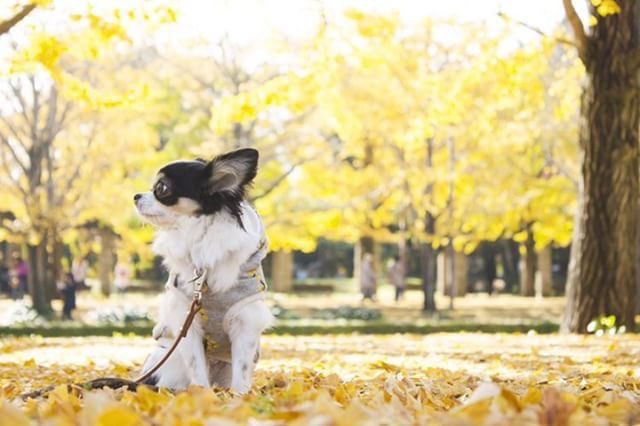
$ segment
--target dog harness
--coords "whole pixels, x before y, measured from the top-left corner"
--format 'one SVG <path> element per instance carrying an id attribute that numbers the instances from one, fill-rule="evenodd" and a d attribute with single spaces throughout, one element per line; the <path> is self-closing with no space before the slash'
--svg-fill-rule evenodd
<path id="1" fill-rule="evenodd" d="M 238 283 L 226 291 L 213 293 L 205 291 L 202 295 L 202 308 L 198 314 L 204 334 L 204 343 L 206 356 L 209 363 L 213 361 L 231 361 L 231 344 L 229 338 L 230 326 L 242 308 L 255 301 L 265 299 L 265 291 L 267 287 L 262 268 L 261 262 L 267 253 L 267 240 L 263 237 L 256 252 L 242 265 Z"/>
<path id="2" fill-rule="evenodd" d="M 231 362 L 231 343 L 228 335 L 231 324 L 243 307 L 257 300 L 264 300 L 267 287 L 261 263 L 268 251 L 268 246 L 264 230 L 260 223 L 261 238 L 257 249 L 246 262 L 241 265 L 237 284 L 225 291 L 213 293 L 207 290 L 206 274 L 196 272 L 193 279 L 188 282 L 194 285 L 194 301 L 197 300 L 199 321 L 203 330 L 205 351 L 208 362 L 219 361 Z M 180 289 L 178 275 L 171 273 L 167 284 Z M 171 331 L 165 328 L 159 336 L 153 338 L 173 338 Z"/>
<path id="3" fill-rule="evenodd" d="M 171 331 L 165 326 L 158 335 L 153 334 L 156 340 L 162 338 L 174 340 L 161 359 L 134 381 L 134 383 L 143 383 L 150 378 L 167 360 L 175 350 L 180 342 L 186 335 L 194 319 L 198 314 L 204 337 L 203 343 L 208 364 L 231 361 L 231 343 L 229 337 L 229 333 L 231 325 L 241 309 L 254 301 L 264 300 L 267 287 L 263 272 L 261 263 L 267 253 L 268 249 L 264 227 L 253 209 L 247 209 L 254 217 L 260 239 L 257 249 L 241 266 L 237 284 L 225 291 L 213 293 L 207 290 L 208 285 L 206 281 L 207 275 L 204 271 L 194 271 L 194 277 L 189 281 L 182 284 L 193 284 L 193 298 L 187 315 L 178 335 L 174 337 Z M 170 271 L 170 276 L 166 286 L 180 288 L 178 275 Z"/>

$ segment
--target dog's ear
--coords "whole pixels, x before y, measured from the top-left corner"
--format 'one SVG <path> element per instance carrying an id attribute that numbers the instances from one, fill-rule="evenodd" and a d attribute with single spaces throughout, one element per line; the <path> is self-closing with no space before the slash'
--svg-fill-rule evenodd
<path id="1" fill-rule="evenodd" d="M 245 148 L 225 154 L 219 156 L 208 162 L 204 170 L 206 182 L 206 189 L 209 194 L 226 191 L 233 192 L 237 191 L 243 188 L 253 180 L 257 173 L 258 159 L 259 155 L 257 150 L 250 148 Z"/>

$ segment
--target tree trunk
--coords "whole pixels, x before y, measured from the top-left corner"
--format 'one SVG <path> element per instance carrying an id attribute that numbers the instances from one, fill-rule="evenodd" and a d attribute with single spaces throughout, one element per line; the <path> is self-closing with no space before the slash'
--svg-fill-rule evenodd
<path id="1" fill-rule="evenodd" d="M 520 281 L 520 277 L 518 265 L 519 265 L 519 253 L 517 249 L 518 247 L 516 243 L 512 240 L 502 240 L 502 248 L 504 272 L 505 290 L 508 293 L 514 293 L 514 288 Z"/>
<path id="2" fill-rule="evenodd" d="M 567 302 L 561 328 L 565 332 L 586 332 L 587 323 L 600 315 L 614 315 L 617 320 L 616 325 L 625 325 L 629 331 L 634 329 L 636 278 L 636 241 L 639 197 L 638 150 L 640 113 L 640 1 L 628 0 L 616 0 L 622 11 L 605 18 L 599 17 L 592 34 L 585 38 L 581 55 L 587 71 L 587 81 L 582 95 L 580 136 L 581 156 L 581 175 L 576 219 L 567 286 Z"/>
<path id="3" fill-rule="evenodd" d="M 486 242 L 481 245 L 480 252 L 482 258 L 484 275 L 485 283 L 485 290 L 489 295 L 493 294 L 494 289 L 493 284 L 497 276 L 496 260 L 496 256 L 494 243 Z"/>
<path id="4" fill-rule="evenodd" d="M 454 249 L 452 244 L 450 242 L 446 249 L 446 255 L 445 259 L 447 274 L 447 290 L 449 297 L 449 309 L 452 310 L 454 309 L 454 301 L 456 294 L 456 273 L 455 275 L 456 268 L 455 264 L 456 258 Z"/>
<path id="5" fill-rule="evenodd" d="M 114 262 L 113 260 L 115 248 L 114 233 L 109 229 L 101 226 L 98 230 L 101 244 L 101 249 L 99 257 L 98 270 L 100 282 L 100 293 L 107 298 L 112 292 L 113 282 Z"/>
<path id="6" fill-rule="evenodd" d="M 375 242 L 373 238 L 368 236 L 364 236 L 360 238 L 360 241 L 361 253 L 364 257 L 364 254 L 369 253 L 373 255 L 375 251 Z"/>
<path id="7" fill-rule="evenodd" d="M 58 298 L 59 296 L 56 284 L 58 281 L 63 279 L 64 272 L 62 266 L 62 259 L 63 247 L 58 231 L 54 229 L 50 233 L 50 255 L 48 258 L 48 264 L 47 268 L 48 276 L 49 290 L 53 298 Z"/>
<path id="8" fill-rule="evenodd" d="M 435 300 L 435 294 L 437 274 L 437 270 L 436 253 L 430 243 L 422 243 L 421 246 L 420 261 L 423 295 L 423 312 L 434 313 L 437 311 Z M 425 230 L 430 235 L 434 234 L 435 221 L 431 213 L 427 212 L 425 223 Z"/>
<path id="9" fill-rule="evenodd" d="M 521 295 L 527 297 L 533 297 L 535 294 L 535 279 L 537 267 L 537 256 L 535 250 L 535 243 L 530 225 L 529 227 L 528 225 L 527 238 L 524 245 L 525 251 L 522 286 L 521 287 Z"/>
<path id="10" fill-rule="evenodd" d="M 359 286 L 360 284 L 361 271 L 362 263 L 361 264 L 363 254 L 362 251 L 362 246 L 359 240 L 354 243 L 353 258 L 353 281 L 356 286 Z"/>
<path id="11" fill-rule="evenodd" d="M 455 251 L 454 254 L 454 273 L 453 275 L 455 294 L 456 297 L 462 297 L 466 295 L 468 286 L 467 272 L 468 266 L 468 258 L 464 253 Z"/>
<path id="12" fill-rule="evenodd" d="M 31 297 L 33 309 L 39 314 L 47 317 L 52 314 L 50 284 L 47 279 L 47 240 L 45 236 L 37 245 L 28 247 L 29 257 L 29 264 L 28 287 L 29 293 Z"/>
<path id="13" fill-rule="evenodd" d="M 408 243 L 406 238 L 402 238 L 398 243 L 398 254 L 402 268 L 402 276 L 406 284 L 406 279 L 408 274 L 409 258 L 409 250 Z M 392 284 L 394 283 L 389 283 Z"/>
<path id="14" fill-rule="evenodd" d="M 420 262 L 420 267 L 422 283 L 423 297 L 423 312 L 434 313 L 438 310 L 437 309 L 435 301 L 435 294 L 437 274 L 436 252 L 429 243 L 421 243 Z"/>
<path id="15" fill-rule="evenodd" d="M 436 258 L 436 268 L 439 272 L 436 277 L 436 292 L 442 295 L 443 297 L 449 295 L 447 284 L 449 280 L 450 271 L 448 265 L 448 249 L 446 248 L 437 253 Z"/>
<path id="16" fill-rule="evenodd" d="M 537 254 L 538 271 L 536 274 L 536 285 L 535 287 L 536 297 L 546 297 L 551 296 L 552 292 L 552 249 L 550 245 L 548 245 Z"/>
<path id="17" fill-rule="evenodd" d="M 640 315 L 640 230 L 638 230 L 636 234 L 636 245 L 637 249 L 636 258 L 636 292 L 635 311 L 636 315 Z"/>
<path id="18" fill-rule="evenodd" d="M 272 278 L 274 291 L 279 292 L 290 292 L 293 287 L 293 252 L 280 250 L 272 253 Z"/>

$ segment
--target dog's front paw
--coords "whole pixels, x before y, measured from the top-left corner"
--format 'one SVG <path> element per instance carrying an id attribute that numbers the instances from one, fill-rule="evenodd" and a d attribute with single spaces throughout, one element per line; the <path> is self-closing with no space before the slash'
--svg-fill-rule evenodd
<path id="1" fill-rule="evenodd" d="M 235 392 L 241 395 L 247 394 L 251 389 L 251 385 L 249 384 L 239 384 L 237 385 L 232 385 L 230 389 Z"/>
<path id="2" fill-rule="evenodd" d="M 168 330 L 166 326 L 162 326 L 161 324 L 157 324 L 153 327 L 152 334 L 153 339 L 158 340 L 166 335 Z"/>

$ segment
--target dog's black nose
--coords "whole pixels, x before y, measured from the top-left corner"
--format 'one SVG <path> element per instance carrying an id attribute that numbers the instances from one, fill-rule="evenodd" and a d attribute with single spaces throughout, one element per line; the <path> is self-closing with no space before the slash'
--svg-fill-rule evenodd
<path id="1" fill-rule="evenodd" d="M 134 198 L 134 202 L 139 200 L 142 196 L 142 194 L 138 193 L 136 194 L 135 194 L 133 198 Z"/>

